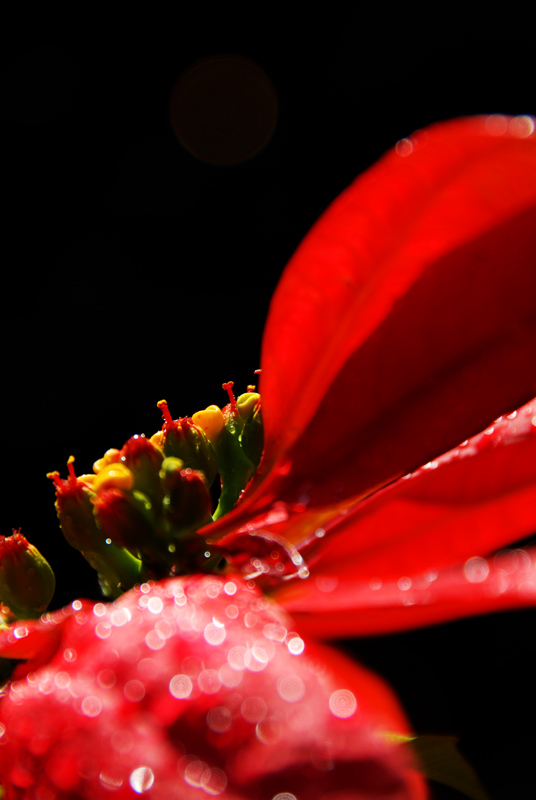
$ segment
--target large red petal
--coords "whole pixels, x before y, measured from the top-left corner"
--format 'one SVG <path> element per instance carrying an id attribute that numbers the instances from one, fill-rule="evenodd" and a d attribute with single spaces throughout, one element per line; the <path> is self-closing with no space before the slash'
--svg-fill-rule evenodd
<path id="1" fill-rule="evenodd" d="M 285 452 L 292 467 L 273 487 L 273 495 L 287 501 L 326 504 L 352 496 L 363 496 L 445 451 L 489 424 L 492 419 L 520 405 L 536 393 L 536 377 L 528 367 L 536 358 L 536 270 L 533 265 L 536 242 L 536 144 L 532 119 L 491 117 L 463 120 L 437 125 L 405 141 L 360 178 L 323 215 L 292 259 L 274 296 L 264 336 L 261 387 L 266 434 L 265 470 Z M 269 500 L 267 486 L 256 507 Z"/>
<path id="2" fill-rule="evenodd" d="M 339 579 L 329 576 L 319 576 L 305 597 L 298 592 L 293 598 L 290 592 L 283 598 L 286 606 L 297 620 L 301 630 L 319 638 L 332 639 L 358 635 L 376 635 L 440 623 L 469 616 L 536 605 L 536 548 L 525 550 L 504 550 L 489 560 L 475 556 L 461 565 L 443 570 L 406 575 L 397 580 L 373 578 L 369 581 L 349 579 L 347 574 Z"/>
<path id="3" fill-rule="evenodd" d="M 276 589 L 278 600 L 294 612 L 307 610 L 307 614 L 324 616 L 328 607 L 333 614 L 337 605 L 344 611 L 355 601 L 362 608 L 364 586 L 407 585 L 407 578 L 420 573 L 432 575 L 472 557 L 483 557 L 536 531 L 536 402 L 532 402 L 506 418 L 502 418 L 486 431 L 361 503 L 329 529 L 311 554 L 303 547 L 311 572 L 311 578 Z M 496 597 L 485 594 L 476 608 L 467 607 L 465 613 L 480 613 L 486 597 L 495 608 Z M 361 631 L 362 620 L 350 615 L 344 625 L 356 624 Z M 370 594 L 375 604 L 377 597 L 374 591 Z M 348 628 L 348 634 L 360 631 Z M 359 587 L 356 595 L 351 585 Z"/>

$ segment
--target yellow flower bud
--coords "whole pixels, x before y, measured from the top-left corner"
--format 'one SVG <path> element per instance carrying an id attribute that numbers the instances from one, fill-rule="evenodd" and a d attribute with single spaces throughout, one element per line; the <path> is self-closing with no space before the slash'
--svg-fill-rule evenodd
<path id="1" fill-rule="evenodd" d="M 115 462 L 105 466 L 99 471 L 94 480 L 92 488 L 96 492 L 109 488 L 114 488 L 128 490 L 132 488 L 134 482 L 134 478 L 132 473 L 125 465 L 120 462 Z"/>
<path id="2" fill-rule="evenodd" d="M 211 405 L 204 410 L 196 412 L 192 417 L 193 424 L 202 429 L 211 443 L 218 438 L 224 426 L 224 418 L 220 408 L 216 405 Z"/>

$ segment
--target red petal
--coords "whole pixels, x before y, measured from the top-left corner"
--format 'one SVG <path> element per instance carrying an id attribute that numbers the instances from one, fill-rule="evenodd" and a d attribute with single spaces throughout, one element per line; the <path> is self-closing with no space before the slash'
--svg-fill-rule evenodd
<path id="1" fill-rule="evenodd" d="M 266 469 L 285 452 L 293 467 L 273 490 L 281 500 L 319 505 L 366 494 L 422 464 L 486 427 L 494 418 L 522 404 L 536 393 L 534 371 L 526 367 L 536 359 L 536 270 L 533 265 L 536 242 L 536 139 L 532 119 L 492 117 L 463 120 L 437 125 L 410 138 L 357 180 L 324 214 L 289 263 L 274 297 L 264 335 L 261 386 L 266 437 Z"/>
<path id="2" fill-rule="evenodd" d="M 69 609 L 62 625 L 62 643 L 49 660 L 24 677 L 12 681 L 0 700 L 0 781 L 9 800 L 22 797 L 47 796 L 107 798 L 112 790 L 119 800 L 152 790 L 150 796 L 185 800 L 203 793 L 241 800 L 269 800 L 286 792 L 316 800 L 331 795 L 349 800 L 357 796 L 387 800 L 422 800 L 425 786 L 404 749 L 389 744 L 383 733 L 409 731 L 404 715 L 391 691 L 376 677 L 329 649 L 318 649 L 293 632 L 288 617 L 257 590 L 232 577 L 192 576 L 139 586 L 111 604 L 80 604 L 80 610 Z M 45 621 L 34 622 L 32 630 L 46 629 Z"/>
<path id="3" fill-rule="evenodd" d="M 350 607 L 353 598 L 361 609 L 363 585 L 397 585 L 400 578 L 405 586 L 408 578 L 421 572 L 431 575 L 474 556 L 486 556 L 499 548 L 533 533 L 536 525 L 536 401 L 507 418 L 501 418 L 491 428 L 414 473 L 382 490 L 358 506 L 329 530 L 317 550 L 309 555 L 306 548 L 301 548 L 311 569 L 312 578 L 276 590 L 277 599 L 294 613 L 305 610 L 314 617 L 318 613 L 323 617 L 327 604 L 332 614 L 339 603 L 342 610 Z M 347 628 L 347 634 L 360 632 L 362 620 L 354 616 L 355 628 Z M 348 586 L 353 583 L 360 587 L 357 594 Z M 481 605 L 467 613 L 477 613 L 483 609 Z M 352 625 L 351 615 L 344 625 Z M 489 596 L 493 608 L 496 599 Z"/>
<path id="4" fill-rule="evenodd" d="M 285 604 L 297 620 L 301 630 L 324 639 L 340 638 L 352 635 L 374 635 L 440 623 L 468 616 L 536 605 L 536 549 L 526 550 L 504 550 L 491 559 L 476 557 L 467 560 L 464 565 L 441 571 L 406 575 L 397 580 L 373 578 L 369 581 L 349 579 L 347 574 L 340 579 L 319 575 L 305 598 L 298 593 L 293 599 L 289 593 L 284 597 Z"/>

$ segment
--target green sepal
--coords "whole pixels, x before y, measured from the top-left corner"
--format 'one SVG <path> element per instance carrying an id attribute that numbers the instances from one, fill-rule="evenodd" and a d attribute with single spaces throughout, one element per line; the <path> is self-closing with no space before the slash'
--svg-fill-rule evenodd
<path id="1" fill-rule="evenodd" d="M 264 434 L 261 407 L 259 402 L 245 422 L 243 430 L 240 439 L 240 443 L 243 450 L 252 463 L 256 470 L 261 460 L 264 447 Z"/>
<path id="2" fill-rule="evenodd" d="M 394 743 L 408 743 L 415 754 L 423 772 L 428 779 L 441 783 L 460 792 L 472 800 L 490 800 L 475 771 L 466 759 L 462 756 L 457 747 L 458 739 L 452 736 L 405 736 L 397 734 L 387 734 L 385 738 Z"/>
<path id="3" fill-rule="evenodd" d="M 216 520 L 231 510 L 250 479 L 254 471 L 254 466 L 242 448 L 240 438 L 244 428 L 244 421 L 237 412 L 230 410 L 224 410 L 224 426 L 217 439 L 213 444 L 217 459 L 222 488 L 218 504 L 212 519 Z"/>

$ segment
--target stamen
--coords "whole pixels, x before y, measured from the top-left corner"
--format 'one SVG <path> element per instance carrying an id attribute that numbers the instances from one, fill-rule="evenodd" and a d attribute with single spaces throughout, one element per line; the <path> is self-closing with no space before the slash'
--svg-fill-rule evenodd
<path id="1" fill-rule="evenodd" d="M 235 397 L 232 389 L 234 385 L 233 381 L 222 384 L 222 388 L 227 392 L 229 398 L 231 410 L 233 414 L 237 413 L 237 406 Z"/>
<path id="2" fill-rule="evenodd" d="M 162 411 L 163 417 L 167 426 L 173 426 L 173 420 L 169 411 L 167 401 L 163 399 L 157 402 L 157 407 Z"/>
<path id="3" fill-rule="evenodd" d="M 256 385 L 253 385 L 251 384 L 247 386 L 247 392 L 250 393 L 254 393 L 256 389 Z"/>
<path id="4" fill-rule="evenodd" d="M 76 486 L 77 480 L 77 478 L 75 474 L 73 464 L 75 460 L 74 456 L 70 455 L 67 461 L 67 466 L 69 474 L 69 478 L 72 484 Z"/>

